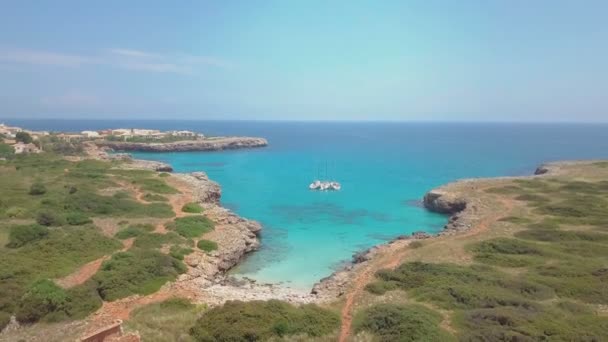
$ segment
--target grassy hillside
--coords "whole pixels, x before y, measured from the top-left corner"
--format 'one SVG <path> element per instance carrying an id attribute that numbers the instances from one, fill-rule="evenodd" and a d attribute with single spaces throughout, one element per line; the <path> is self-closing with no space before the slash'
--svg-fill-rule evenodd
<path id="1" fill-rule="evenodd" d="M 16 156 L 0 163 L 0 279 L 0 328 L 4 327 L 12 314 L 22 323 L 49 322 L 83 318 L 101 306 L 102 300 L 110 301 L 134 294 L 148 294 L 156 291 L 164 284 L 186 270 L 180 259 L 195 247 L 194 242 L 173 233 L 167 235 L 152 233 L 157 225 L 164 225 L 176 216 L 168 203 L 145 200 L 179 193 L 155 172 L 119 169 L 115 163 L 89 160 L 71 162 L 51 153 L 36 155 Z M 88 262 L 106 259 L 93 277 L 78 280 L 78 270 Z M 174 252 L 165 254 L 159 250 L 164 243 Z M 214 228 L 206 220 L 200 232 Z M 146 224 L 129 224 L 129 220 L 137 221 L 148 220 Z M 58 281 L 71 275 L 78 281 Z M 97 221 L 105 223 L 101 226 L 97 225 Z M 190 226 L 188 231 L 197 229 Z"/>
<path id="2" fill-rule="evenodd" d="M 480 181 L 477 188 L 457 187 L 453 190 L 482 200 L 478 203 L 510 203 L 511 209 L 497 204 L 493 210 L 501 210 L 504 215 L 483 231 L 458 237 L 445 237 L 429 240 L 407 252 L 406 262 L 394 269 L 377 271 L 376 280 L 366 286 L 368 294 L 361 300 L 355 332 L 371 333 L 381 341 L 414 340 L 404 336 L 395 339 L 395 332 L 417 330 L 426 331 L 425 336 L 442 336 L 447 334 L 460 341 L 601 341 L 608 338 L 608 170 L 601 163 L 583 166 L 574 166 L 564 175 L 521 180 Z M 387 300 L 400 302 L 397 307 L 384 304 Z M 412 314 L 425 308 L 425 314 Z M 447 340 L 443 337 L 429 340 Z M 481 210 L 489 213 L 490 207 Z"/>

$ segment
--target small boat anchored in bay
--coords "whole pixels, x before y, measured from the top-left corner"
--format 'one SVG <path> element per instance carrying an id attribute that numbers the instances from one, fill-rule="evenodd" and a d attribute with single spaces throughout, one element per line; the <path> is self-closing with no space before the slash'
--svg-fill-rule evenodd
<path id="1" fill-rule="evenodd" d="M 341 185 L 339 182 L 331 181 L 325 181 L 315 180 L 309 185 L 309 189 L 313 190 L 326 191 L 337 191 L 341 190 Z"/>
<path id="2" fill-rule="evenodd" d="M 337 191 L 341 190 L 341 185 L 339 182 L 333 181 L 322 181 L 318 179 L 312 182 L 309 186 L 310 191 L 311 190 L 326 191 Z M 327 179 L 327 161 L 325 164 L 325 176 Z M 317 173 L 319 173 L 318 170 L 317 168 Z"/>

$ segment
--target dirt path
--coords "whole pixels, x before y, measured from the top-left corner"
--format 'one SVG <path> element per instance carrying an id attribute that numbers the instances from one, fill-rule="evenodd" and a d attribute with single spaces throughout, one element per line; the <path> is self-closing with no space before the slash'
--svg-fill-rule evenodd
<path id="1" fill-rule="evenodd" d="M 103 306 L 94 315 L 90 322 L 88 330 L 92 331 L 106 325 L 110 324 L 117 319 L 125 320 L 129 318 L 130 313 L 136 308 L 144 305 L 162 301 L 172 297 L 196 298 L 196 294 L 184 289 L 169 289 L 163 288 L 157 292 L 149 295 L 143 296 L 138 295 L 111 302 L 104 302 Z M 182 212 L 182 207 L 186 204 L 193 201 L 194 196 L 191 190 L 184 184 L 168 177 L 167 182 L 181 192 L 167 196 L 169 200 L 168 204 L 171 205 L 176 217 L 182 217 L 190 214 Z M 162 233 L 166 233 L 165 224 L 173 219 L 162 221 L 157 224 L 155 232 Z M 123 241 L 126 249 L 130 248 L 134 241 L 134 237 Z M 145 203 L 141 198 L 144 194 L 138 190 L 134 190 L 138 201 Z"/>
<path id="2" fill-rule="evenodd" d="M 410 241 L 406 240 L 393 243 L 378 259 L 373 261 L 362 270 L 355 278 L 351 291 L 345 295 L 346 300 L 341 312 L 341 328 L 339 338 L 339 342 L 346 342 L 350 336 L 352 324 L 355 302 L 362 294 L 366 285 L 374 280 L 376 272 L 381 269 L 393 269 L 400 265 L 408 252 L 407 246 Z M 494 209 L 490 214 L 484 216 L 476 225 L 459 235 L 460 237 L 467 236 L 472 236 L 487 230 L 493 223 L 506 216 L 511 212 L 516 204 L 514 200 L 507 198 L 496 198 L 502 207 L 499 211 Z M 446 326 L 450 326 L 450 322 L 445 322 Z"/>
<path id="3" fill-rule="evenodd" d="M 97 273 L 103 262 L 109 259 L 112 255 L 106 255 L 84 265 L 74 272 L 67 276 L 54 281 L 63 288 L 70 288 L 84 283 Z M 122 241 L 123 245 L 122 251 L 126 251 L 132 247 L 135 238 L 130 238 Z"/>

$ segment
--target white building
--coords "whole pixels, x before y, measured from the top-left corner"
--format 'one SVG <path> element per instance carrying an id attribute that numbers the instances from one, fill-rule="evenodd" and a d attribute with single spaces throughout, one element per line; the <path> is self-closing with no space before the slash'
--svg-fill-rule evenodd
<path id="1" fill-rule="evenodd" d="M 38 153 L 42 152 L 41 151 L 37 146 L 31 143 L 29 144 L 25 144 L 20 142 L 13 145 L 14 153 L 17 154 Z"/>
<path id="2" fill-rule="evenodd" d="M 95 138 L 100 137 L 100 134 L 98 132 L 94 131 L 82 131 L 81 134 L 86 137 L 89 138 Z"/>
<path id="3" fill-rule="evenodd" d="M 170 134 L 174 136 L 187 137 L 203 137 L 203 135 L 191 131 L 183 130 L 181 131 L 171 131 Z"/>

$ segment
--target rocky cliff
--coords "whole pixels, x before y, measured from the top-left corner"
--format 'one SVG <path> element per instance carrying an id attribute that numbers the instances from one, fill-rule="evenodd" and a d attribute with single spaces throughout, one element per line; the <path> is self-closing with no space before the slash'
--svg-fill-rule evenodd
<path id="1" fill-rule="evenodd" d="M 268 145 L 267 140 L 263 138 L 251 137 L 219 137 L 217 138 L 208 138 L 200 140 L 184 141 L 165 143 L 149 143 L 127 142 L 101 140 L 95 142 L 98 146 L 112 149 L 116 151 L 131 151 L 154 152 L 175 152 L 198 151 L 214 151 L 263 147 Z"/>

